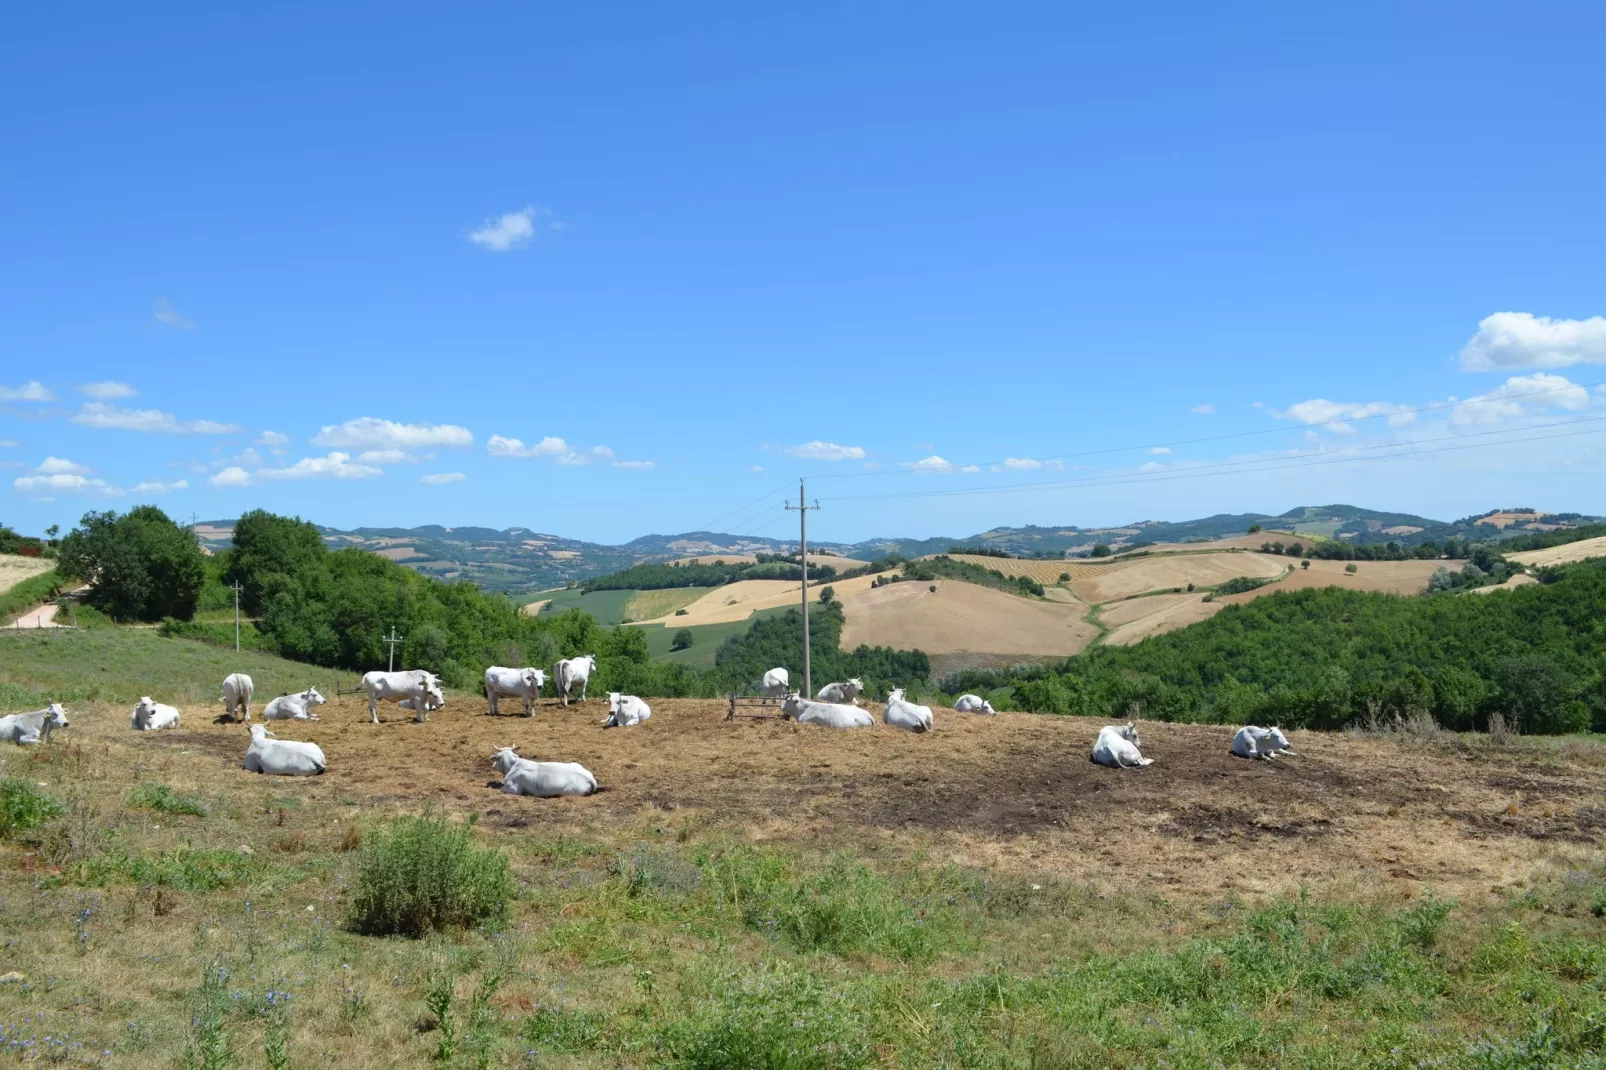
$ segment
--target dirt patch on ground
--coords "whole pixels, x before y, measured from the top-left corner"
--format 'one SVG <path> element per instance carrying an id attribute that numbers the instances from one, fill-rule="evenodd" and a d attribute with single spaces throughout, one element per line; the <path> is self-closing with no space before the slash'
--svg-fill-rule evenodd
<path id="1" fill-rule="evenodd" d="M 1606 556 L 1606 537 L 1597 537 L 1539 550 L 1515 553 L 1508 555 L 1508 559 L 1528 567 L 1538 567 L 1565 564 L 1596 557 Z"/>
<path id="2" fill-rule="evenodd" d="M 855 590 L 844 583 L 837 588 L 846 618 L 840 645 L 848 651 L 862 644 L 921 650 L 929 654 L 969 652 L 1005 652 L 1018 655 L 1067 656 L 1081 651 L 1099 632 L 1082 618 L 1087 608 L 1073 603 L 1041 601 L 960 581 L 940 580 L 933 583 L 907 581 L 872 589 L 866 585 Z"/>
<path id="3" fill-rule="evenodd" d="M 1012 713 L 984 718 L 937 709 L 938 732 L 918 736 L 884 727 L 840 732 L 776 720 L 726 722 L 718 700 L 654 700 L 652 719 L 638 728 L 604 730 L 600 701 L 566 708 L 543 701 L 534 718 L 485 716 L 483 701 L 455 695 L 427 724 L 414 724 L 389 707 L 383 725 L 369 725 L 365 706 L 347 698 L 323 706 L 321 722 L 276 724 L 279 736 L 317 741 L 329 757 L 329 773 L 309 780 L 263 780 L 238 768 L 248 737 L 243 725 L 215 725 L 197 709 L 180 731 L 132 735 L 123 709 L 73 709 L 73 736 L 104 739 L 133 762 L 161 752 L 199 779 L 212 777 L 319 802 L 410 810 L 434 801 L 456 811 L 497 811 L 497 823 L 569 832 L 688 820 L 727 827 L 740 836 L 822 845 L 881 844 L 969 863 L 1217 896 L 1224 887 L 1266 893 L 1337 881 L 1421 880 L 1447 894 L 1486 893 L 1490 885 L 1523 878 L 1539 860 L 1571 845 L 1606 844 L 1606 766 L 1597 746 L 1536 757 L 1527 751 L 1466 753 L 1399 740 L 1294 732 L 1298 758 L 1258 763 L 1230 757 L 1230 727 L 1148 724 L 1139 727 L 1153 766 L 1121 772 L 1091 765 L 1087 754 L 1100 722 Z M 529 757 L 583 762 L 609 790 L 591 798 L 540 800 L 504 796 L 492 787 L 488 756 L 505 743 Z"/>

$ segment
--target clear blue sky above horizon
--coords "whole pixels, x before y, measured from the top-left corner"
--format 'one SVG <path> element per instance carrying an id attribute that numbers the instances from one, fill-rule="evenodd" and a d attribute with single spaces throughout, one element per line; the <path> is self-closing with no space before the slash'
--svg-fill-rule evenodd
<path id="1" fill-rule="evenodd" d="M 0 520 L 25 531 L 151 500 L 178 517 L 226 518 L 259 506 L 339 526 L 512 525 L 607 542 L 706 527 L 782 537 L 796 527 L 781 502 L 807 474 L 819 539 L 971 534 L 997 525 L 1118 523 L 1341 501 L 1449 518 L 1504 505 L 1606 514 L 1606 261 L 1600 4 L 1112 6 L 824 4 L 795 9 L 697 3 L 431 9 L 407 5 L 15 9 L 3 16 L 0 59 L 8 165 L 0 171 Z"/>

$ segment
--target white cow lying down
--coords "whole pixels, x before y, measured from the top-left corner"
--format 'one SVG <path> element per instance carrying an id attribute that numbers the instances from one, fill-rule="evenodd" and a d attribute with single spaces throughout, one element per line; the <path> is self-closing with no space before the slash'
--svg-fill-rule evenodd
<path id="1" fill-rule="evenodd" d="M 812 724 L 830 728 L 849 728 L 872 727 L 875 723 L 870 714 L 856 706 L 834 703 L 816 702 L 804 699 L 796 692 L 791 692 L 782 703 L 783 714 L 801 724 Z"/>
<path id="2" fill-rule="evenodd" d="M 860 680 L 856 678 L 852 678 L 845 682 L 837 682 L 829 683 L 820 689 L 817 695 L 818 701 L 837 704 L 857 704 L 859 695 L 863 692 L 863 686 Z"/>
<path id="3" fill-rule="evenodd" d="M 902 688 L 891 691 L 884 706 L 883 719 L 887 725 L 919 733 L 932 731 L 934 727 L 933 715 L 929 707 L 908 702 L 904 697 L 906 691 Z"/>
<path id="4" fill-rule="evenodd" d="M 265 724 L 250 725 L 251 741 L 245 754 L 243 765 L 246 770 L 269 775 L 300 776 L 318 775 L 325 772 L 327 765 L 322 749 L 310 742 L 280 740 L 273 736 Z"/>
<path id="5" fill-rule="evenodd" d="M 649 705 L 638 697 L 615 692 L 608 695 L 609 717 L 601 723 L 606 727 L 634 726 L 650 718 L 651 714 Z"/>
<path id="6" fill-rule="evenodd" d="M 155 730 L 180 727 L 180 711 L 169 705 L 154 702 L 149 696 L 142 697 L 132 710 L 131 723 L 134 730 L 139 731 Z"/>
<path id="7" fill-rule="evenodd" d="M 501 789 L 503 793 L 547 798 L 563 796 L 586 796 L 605 790 L 599 786 L 593 774 L 578 763 L 543 762 L 520 758 L 513 747 L 502 747 L 491 757 L 493 768 L 505 777 Z"/>
<path id="8" fill-rule="evenodd" d="M 262 713 L 263 720 L 319 720 L 317 716 L 311 712 L 312 708 L 323 705 L 326 700 L 313 686 L 303 692 L 279 696 L 267 703 Z"/>
<path id="9" fill-rule="evenodd" d="M 1286 737 L 1277 727 L 1263 728 L 1252 726 L 1244 726 L 1235 734 L 1232 745 L 1232 753 L 1243 758 L 1272 760 L 1280 752 L 1291 756 L 1295 756 Z"/>
<path id="10" fill-rule="evenodd" d="M 1106 726 L 1100 731 L 1091 754 L 1091 759 L 1094 763 L 1117 768 L 1134 768 L 1146 766 L 1152 763 L 1152 759 L 1145 758 L 1140 754 L 1138 734 L 1133 723 L 1122 726 Z"/>
<path id="11" fill-rule="evenodd" d="M 996 712 L 989 702 L 974 694 L 968 693 L 960 696 L 955 702 L 953 709 L 957 712 L 971 712 L 979 714 L 994 715 Z"/>
<path id="12" fill-rule="evenodd" d="M 0 739 L 23 745 L 33 745 L 48 741 L 54 730 L 71 726 L 60 703 L 52 702 L 47 708 L 33 712 L 13 714 L 0 717 Z"/>

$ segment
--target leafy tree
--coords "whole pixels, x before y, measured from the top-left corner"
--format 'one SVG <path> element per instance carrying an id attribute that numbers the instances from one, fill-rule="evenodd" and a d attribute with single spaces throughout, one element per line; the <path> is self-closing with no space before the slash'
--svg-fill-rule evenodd
<path id="1" fill-rule="evenodd" d="M 691 630 L 687 628 L 682 628 L 676 632 L 671 643 L 671 650 L 676 651 L 688 649 L 693 645 L 693 634 Z"/>
<path id="2" fill-rule="evenodd" d="M 1249 525 L 1247 532 L 1249 534 L 1255 534 L 1262 531 L 1262 527 L 1259 523 Z"/>
<path id="3" fill-rule="evenodd" d="M 823 587 L 820 593 L 820 601 L 826 603 L 834 602 L 834 587 L 828 585 Z"/>
<path id="4" fill-rule="evenodd" d="M 1345 572 L 1348 574 L 1353 575 L 1358 572 L 1358 567 L 1355 563 L 1350 563 L 1345 566 Z"/>
<path id="5" fill-rule="evenodd" d="M 1090 552 L 1090 557 L 1097 558 L 1102 558 L 1111 556 L 1113 551 L 1108 544 L 1098 543 L 1093 546 Z"/>
<path id="6" fill-rule="evenodd" d="M 84 580 L 92 584 L 87 602 L 118 620 L 191 619 L 205 578 L 205 559 L 191 531 L 176 524 L 156 506 L 146 504 L 120 516 L 114 511 L 86 513 L 73 531 L 62 541 L 58 569 L 65 575 Z"/>
<path id="7" fill-rule="evenodd" d="M 253 615 L 260 612 L 264 604 L 264 593 L 270 575 L 295 576 L 305 569 L 317 567 L 324 557 L 326 547 L 315 526 L 298 518 L 280 516 L 258 509 L 245 513 L 235 525 L 225 584 L 240 583 L 243 588 L 240 595 L 242 609 Z"/>

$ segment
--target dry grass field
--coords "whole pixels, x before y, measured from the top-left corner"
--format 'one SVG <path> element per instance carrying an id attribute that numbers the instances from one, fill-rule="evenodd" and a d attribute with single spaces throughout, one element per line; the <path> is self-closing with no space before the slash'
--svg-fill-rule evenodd
<path id="1" fill-rule="evenodd" d="M 932 655 L 967 653 L 1033 656 L 1068 656 L 1082 650 L 1099 632 L 1083 619 L 1085 606 L 1037 600 L 956 580 L 939 580 L 933 583 L 906 581 L 876 588 L 838 584 L 838 598 L 844 605 L 845 624 L 839 645 L 848 651 L 862 644 L 918 649 Z"/>
<path id="2" fill-rule="evenodd" d="M 1243 602 L 1280 591 L 1333 586 L 1369 591 L 1378 591 L 1409 596 L 1423 594 L 1433 572 L 1444 563 L 1437 560 L 1381 562 L 1353 562 L 1357 570 L 1353 575 L 1344 570 L 1352 562 L 1312 560 L 1309 569 L 1296 567 L 1277 583 L 1238 595 L 1223 596 L 1218 600 L 1229 604 Z"/>
<path id="3" fill-rule="evenodd" d="M 800 600 L 800 584 L 795 581 L 771 580 L 743 580 L 715 588 L 708 588 L 694 600 L 682 606 L 687 612 L 679 617 L 672 614 L 648 620 L 644 619 L 639 623 L 672 623 L 682 626 L 723 623 L 744 620 L 755 611 L 797 604 Z M 832 584 L 838 599 L 869 588 L 875 577 L 865 576 Z M 814 585 L 811 580 L 810 599 L 817 603 L 822 586 Z"/>
<path id="4" fill-rule="evenodd" d="M 682 565 L 691 564 L 756 564 L 757 556 L 753 554 L 729 554 L 713 553 L 677 558 L 673 563 Z M 809 553 L 808 560 L 811 568 L 824 565 L 836 568 L 839 572 L 858 567 L 866 563 L 858 560 L 832 555 Z"/>
<path id="5" fill-rule="evenodd" d="M 15 555 L 0 555 L 0 595 L 25 580 L 48 571 L 54 567 L 54 561 L 41 558 L 34 558 Z"/>
<path id="6" fill-rule="evenodd" d="M 1284 573 L 1290 565 L 1288 559 L 1252 553 L 1226 553 L 1164 556 L 1139 559 L 1124 563 L 1104 573 L 1084 579 L 1072 579 L 1071 588 L 1080 597 L 1089 602 L 1104 602 L 1171 588 L 1185 588 L 1190 582 L 1199 587 L 1215 586 L 1235 577 L 1274 578 Z"/>
<path id="7" fill-rule="evenodd" d="M 1110 604 L 1100 611 L 1100 621 L 1112 629 L 1103 639 L 1104 644 L 1119 646 L 1134 644 L 1152 636 L 1179 629 L 1209 618 L 1223 607 L 1223 601 L 1205 602 L 1203 593 L 1183 593 L 1143 597 Z"/>
<path id="8" fill-rule="evenodd" d="M 1508 559 L 1528 567 L 1540 567 L 1572 563 L 1594 557 L 1606 556 L 1606 537 L 1599 537 L 1534 551 L 1521 552 L 1508 555 Z"/>

